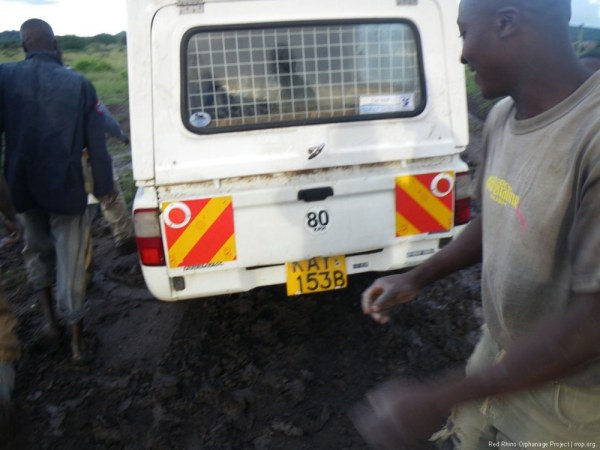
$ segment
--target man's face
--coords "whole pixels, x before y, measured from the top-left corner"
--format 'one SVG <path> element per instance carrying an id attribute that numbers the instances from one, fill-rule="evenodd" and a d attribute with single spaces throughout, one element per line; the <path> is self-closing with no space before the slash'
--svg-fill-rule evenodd
<path id="1" fill-rule="evenodd" d="M 489 99 L 507 95 L 506 84 L 506 78 L 503 74 L 504 69 L 499 56 L 501 48 L 500 41 L 496 36 L 494 26 L 494 11 L 488 0 L 462 0 L 460 4 L 458 22 L 459 31 L 463 41 L 463 48 L 460 62 L 467 65 L 474 74 L 476 82 L 479 86 L 483 97 Z"/>

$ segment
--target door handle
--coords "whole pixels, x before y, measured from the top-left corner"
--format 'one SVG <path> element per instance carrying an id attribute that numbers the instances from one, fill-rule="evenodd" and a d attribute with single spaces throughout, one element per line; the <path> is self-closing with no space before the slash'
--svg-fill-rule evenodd
<path id="1" fill-rule="evenodd" d="M 334 195 L 333 187 L 318 187 L 320 188 L 303 189 L 298 192 L 298 200 L 309 202 L 320 201 Z"/>

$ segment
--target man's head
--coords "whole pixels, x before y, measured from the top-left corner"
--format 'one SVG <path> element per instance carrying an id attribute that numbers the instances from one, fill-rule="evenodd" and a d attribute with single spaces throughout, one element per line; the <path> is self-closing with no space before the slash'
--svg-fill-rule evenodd
<path id="1" fill-rule="evenodd" d="M 461 61 L 474 71 L 476 81 L 480 86 L 484 97 L 493 98 L 510 94 L 515 88 L 518 81 L 524 73 L 549 52 L 557 51 L 561 52 L 570 47 L 568 26 L 571 13 L 570 0 L 461 0 L 459 11 L 458 25 L 464 43 Z"/>
<path id="2" fill-rule="evenodd" d="M 52 29 L 48 23 L 40 19 L 29 19 L 22 24 L 20 31 L 22 45 L 25 52 L 36 51 L 56 51 L 57 47 L 57 43 Z"/>

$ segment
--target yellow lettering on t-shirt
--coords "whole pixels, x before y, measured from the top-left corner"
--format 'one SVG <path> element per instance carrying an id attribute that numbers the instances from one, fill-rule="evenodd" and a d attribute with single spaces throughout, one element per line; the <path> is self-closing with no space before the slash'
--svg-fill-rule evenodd
<path id="1" fill-rule="evenodd" d="M 516 209 L 519 205 L 520 199 L 519 195 L 515 194 L 511 186 L 507 181 L 496 176 L 490 176 L 486 181 L 485 187 L 490 194 L 490 198 L 497 203 L 503 206 L 509 205 Z"/>

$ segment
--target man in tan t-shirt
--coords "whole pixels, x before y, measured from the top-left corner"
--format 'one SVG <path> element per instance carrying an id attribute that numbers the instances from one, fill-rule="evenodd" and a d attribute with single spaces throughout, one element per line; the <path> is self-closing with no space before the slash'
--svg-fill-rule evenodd
<path id="1" fill-rule="evenodd" d="M 483 209 L 457 239 L 412 271 L 377 279 L 362 295 L 363 312 L 382 324 L 389 321 L 388 310 L 394 305 L 413 300 L 424 286 L 462 268 L 482 262 L 482 300 L 485 322 L 482 337 L 464 370 L 425 384 L 409 385 L 397 381 L 374 390 L 353 414 L 353 420 L 368 443 L 384 448 L 416 448 L 419 442 L 432 438 L 444 439 L 458 450 L 479 450 L 491 448 L 571 448 L 575 442 L 587 448 L 600 448 L 600 257 L 600 72 L 594 73 L 578 61 L 571 44 L 569 32 L 570 0 L 461 0 L 458 23 L 463 42 L 462 62 L 472 70 L 485 98 L 507 97 L 494 107 L 486 122 L 483 140 L 484 160 L 479 173 L 478 193 Z M 432 436 L 451 415 L 448 426 Z"/>

